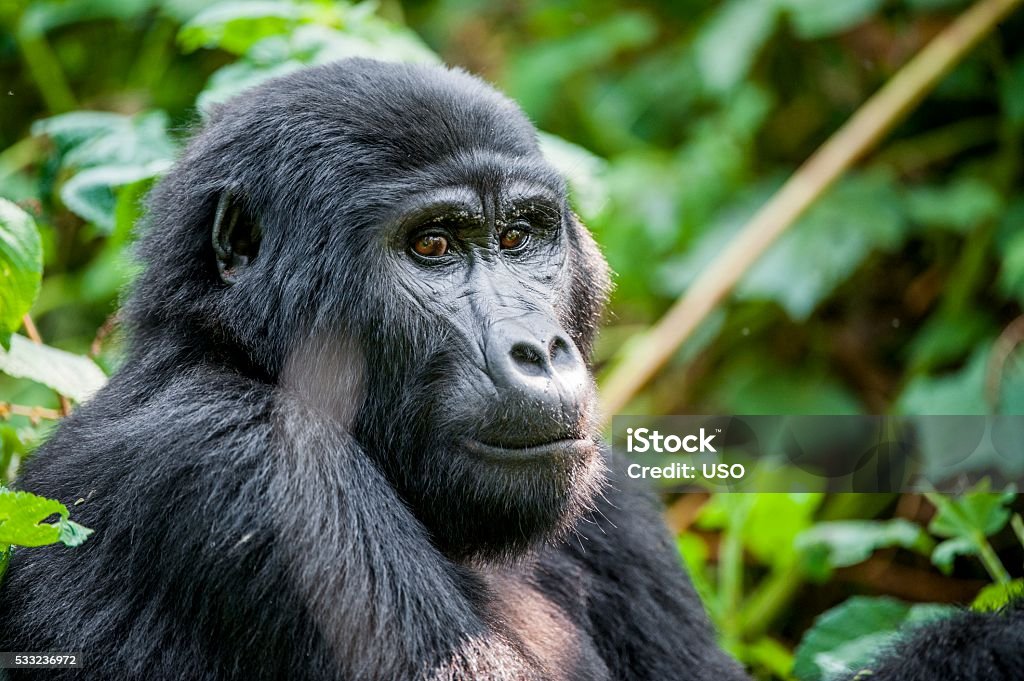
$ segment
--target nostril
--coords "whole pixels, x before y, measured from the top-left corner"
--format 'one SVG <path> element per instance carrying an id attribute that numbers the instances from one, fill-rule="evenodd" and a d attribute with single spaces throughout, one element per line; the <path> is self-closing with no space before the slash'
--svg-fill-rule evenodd
<path id="1" fill-rule="evenodd" d="M 546 358 L 542 356 L 542 349 L 530 343 L 524 342 L 518 342 L 513 345 L 510 351 L 510 355 L 517 369 L 523 373 L 533 376 L 543 375 L 547 373 L 546 366 L 548 362 Z"/>
<path id="2" fill-rule="evenodd" d="M 569 351 L 567 343 L 561 336 L 556 336 L 549 342 L 549 355 L 553 361 L 557 359 L 561 353 L 565 353 Z"/>
<path id="3" fill-rule="evenodd" d="M 549 356 L 553 365 L 562 365 L 573 364 L 575 360 L 570 344 L 563 336 L 556 336 L 550 341 L 548 349 Z"/>

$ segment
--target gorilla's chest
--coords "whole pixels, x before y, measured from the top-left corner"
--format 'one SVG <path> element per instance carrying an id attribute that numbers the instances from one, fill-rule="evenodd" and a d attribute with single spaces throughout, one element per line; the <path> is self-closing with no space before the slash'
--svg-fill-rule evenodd
<path id="1" fill-rule="evenodd" d="M 520 641 L 529 654 L 539 661 L 550 681 L 605 681 L 611 677 L 590 636 L 573 615 L 582 608 L 582 602 L 560 602 L 561 598 L 544 593 L 523 575 L 502 575 L 488 579 L 493 595 L 492 610 L 508 628 L 509 633 Z"/>

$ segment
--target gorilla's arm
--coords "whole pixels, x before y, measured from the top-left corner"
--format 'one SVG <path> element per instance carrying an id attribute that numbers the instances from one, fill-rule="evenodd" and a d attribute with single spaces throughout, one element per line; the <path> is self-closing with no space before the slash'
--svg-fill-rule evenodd
<path id="1" fill-rule="evenodd" d="M 314 410 L 263 385 L 213 370 L 187 373 L 138 405 L 121 395 L 132 379 L 123 375 L 74 415 L 26 468 L 18 486 L 74 504 L 77 519 L 98 531 L 75 551 L 53 547 L 19 550 L 0 596 L 0 650 L 83 651 L 90 678 L 219 679 L 226 678 L 389 679 L 536 679 L 526 656 L 484 624 L 471 604 L 476 585 L 433 549 L 418 523 L 357 445 Z"/>
<path id="2" fill-rule="evenodd" d="M 739 665 L 720 648 L 701 602 L 680 565 L 678 553 L 672 545 L 661 517 L 662 508 L 653 495 L 625 480 L 613 478 L 603 497 L 598 500 L 593 522 L 583 521 L 578 524 L 579 540 L 569 538 L 566 549 L 593 577 L 588 595 L 587 615 L 592 634 L 612 672 L 611 678 L 633 681 L 679 679 L 718 681 L 748 681 Z"/>
<path id="3" fill-rule="evenodd" d="M 906 637 L 883 656 L 878 664 L 870 666 L 870 675 L 865 672 L 852 678 L 877 681 L 1018 681 L 1024 678 L 1024 602 L 1019 602 L 1000 613 L 986 614 L 965 611 L 950 619 L 924 625 L 907 633 Z"/>

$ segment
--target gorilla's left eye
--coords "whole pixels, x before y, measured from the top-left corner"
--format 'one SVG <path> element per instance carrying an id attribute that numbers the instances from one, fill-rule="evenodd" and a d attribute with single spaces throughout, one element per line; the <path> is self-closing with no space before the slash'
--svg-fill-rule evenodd
<path id="1" fill-rule="evenodd" d="M 529 239 L 529 233 L 523 229 L 512 227 L 501 232 L 500 237 L 500 247 L 504 250 L 516 250 L 525 246 Z"/>

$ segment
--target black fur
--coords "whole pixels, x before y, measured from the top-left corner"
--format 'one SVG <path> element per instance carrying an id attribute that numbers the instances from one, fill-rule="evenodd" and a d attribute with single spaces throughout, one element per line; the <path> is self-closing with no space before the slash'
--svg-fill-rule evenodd
<path id="1" fill-rule="evenodd" d="M 681 569 L 652 497 L 608 476 L 607 450 L 596 440 L 591 381 L 577 379 L 591 347 L 607 289 L 606 264 L 567 206 L 562 182 L 538 152 L 533 128 L 513 104 L 462 71 L 352 60 L 287 76 L 250 91 L 219 110 L 154 192 L 141 253 L 146 268 L 126 308 L 132 344 L 126 365 L 97 396 L 74 413 L 26 466 L 16 486 L 60 499 L 96 534 L 81 547 L 17 550 L 0 591 L 0 651 L 81 651 L 84 671 L 9 672 L 11 678 L 153 679 L 462 680 L 743 680 L 747 677 L 718 647 L 699 601 Z M 1021 631 L 984 618 L 985 640 L 964 636 L 955 624 L 933 632 L 938 653 L 898 660 L 899 670 L 879 672 L 882 679 L 924 680 L 961 638 L 975 649 L 950 678 L 1020 679 L 1019 667 L 994 663 L 980 651 L 1021 644 Z M 549 340 L 550 359 L 577 377 L 536 390 L 513 384 L 496 364 L 494 345 L 521 337 Z M 459 248 L 447 261 L 417 258 L 408 246 L 422 228 L 449 230 Z M 498 251 L 495 236 L 515 223 L 531 226 L 530 249 Z M 511 348 L 521 367 L 541 371 L 534 351 Z M 546 456 L 506 458 L 539 446 Z"/>
<path id="2" fill-rule="evenodd" d="M 296 74 L 256 88 L 218 111 L 154 192 L 140 254 L 146 268 L 127 306 L 132 341 L 128 361 L 101 393 L 74 413 L 25 467 L 17 486 L 64 500 L 96 534 L 77 550 L 52 547 L 17 551 L 0 594 L 0 650 L 82 651 L 89 679 L 672 679 L 741 679 L 738 666 L 715 647 L 712 632 L 648 496 L 603 483 L 607 455 L 595 440 L 590 381 L 552 396 L 501 390 L 489 355 L 497 326 L 564 329 L 567 362 L 589 353 L 607 289 L 606 266 L 590 237 L 569 212 L 562 181 L 539 154 L 533 128 L 512 103 L 461 71 L 353 60 Z M 403 225 L 424 193 L 471 202 L 443 220 L 465 221 L 467 269 L 454 270 L 411 258 Z M 523 448 L 558 436 L 578 442 L 570 452 L 527 461 L 488 461 L 461 451 L 467 439 Z M 496 256 L 489 239 L 518 215 L 536 227 L 529 252 Z M 243 227 L 214 229 L 231 210 Z M 243 247 L 233 231 L 251 225 Z"/>

